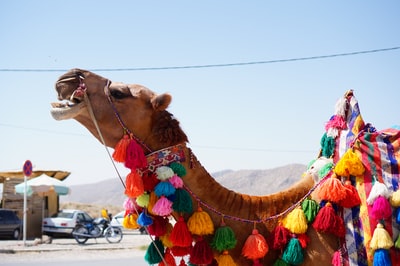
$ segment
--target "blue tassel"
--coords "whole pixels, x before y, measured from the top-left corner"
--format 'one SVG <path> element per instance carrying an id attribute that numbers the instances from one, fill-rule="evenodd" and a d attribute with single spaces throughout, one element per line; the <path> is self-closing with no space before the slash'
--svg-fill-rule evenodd
<path id="1" fill-rule="evenodd" d="M 137 223 L 141 226 L 148 226 L 152 224 L 153 222 L 152 218 L 148 215 L 147 214 L 144 210 L 139 216 L 137 220 Z"/>
<path id="2" fill-rule="evenodd" d="M 383 249 L 377 249 L 376 251 L 375 249 L 374 255 L 373 266 L 392 266 L 389 254 L 389 250 Z"/>
<path id="3" fill-rule="evenodd" d="M 173 186 L 170 182 L 166 181 L 159 182 L 156 186 L 154 191 L 157 196 L 160 197 L 163 195 L 167 197 L 174 194 L 176 189 Z"/>
<path id="4" fill-rule="evenodd" d="M 397 208 L 395 211 L 395 219 L 397 224 L 400 224 L 400 208 Z"/>

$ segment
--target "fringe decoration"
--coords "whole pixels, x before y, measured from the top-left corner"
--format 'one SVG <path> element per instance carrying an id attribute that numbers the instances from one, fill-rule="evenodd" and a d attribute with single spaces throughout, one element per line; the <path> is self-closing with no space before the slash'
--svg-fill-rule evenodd
<path id="1" fill-rule="evenodd" d="M 369 195 L 366 201 L 368 205 L 372 205 L 374 201 L 379 197 L 377 196 L 382 196 L 386 198 L 390 198 L 390 194 L 391 195 L 389 190 L 386 186 L 386 185 L 377 181 L 376 181 L 372 187 Z"/>
<path id="2" fill-rule="evenodd" d="M 274 262 L 273 266 L 290 266 L 287 262 L 280 258 L 279 258 Z"/>
<path id="3" fill-rule="evenodd" d="M 296 208 L 290 212 L 282 221 L 282 225 L 290 231 L 291 233 L 296 234 L 301 234 L 306 233 L 308 227 L 307 220 L 306 216 L 301 208 Z"/>
<path id="4" fill-rule="evenodd" d="M 159 216 L 167 216 L 171 214 L 173 210 L 172 209 L 172 205 L 173 203 L 164 196 L 161 196 L 160 198 L 155 204 L 152 209 L 152 212 Z"/>
<path id="5" fill-rule="evenodd" d="M 180 216 L 177 221 L 171 232 L 170 237 L 171 242 L 176 246 L 183 247 L 187 247 L 192 245 L 192 236 L 189 231 L 187 226 L 182 216 Z"/>
<path id="6" fill-rule="evenodd" d="M 236 266 L 236 264 L 233 260 L 231 256 L 230 256 L 228 251 L 224 251 L 223 253 L 219 255 L 216 259 L 217 260 L 218 266 Z"/>
<path id="7" fill-rule="evenodd" d="M 164 261 L 162 261 L 157 265 L 160 266 L 176 266 L 176 262 L 175 259 L 171 253 L 170 249 L 168 248 L 166 248 L 164 256 Z M 166 263 L 163 262 L 165 261 Z"/>
<path id="8" fill-rule="evenodd" d="M 299 240 L 296 238 L 291 238 L 282 256 L 283 260 L 290 264 L 296 265 L 300 265 L 304 260 L 303 250 L 302 249 Z"/>
<path id="9" fill-rule="evenodd" d="M 334 252 L 332 259 L 332 266 L 343 266 L 342 260 L 342 256 L 340 251 L 338 250 Z"/>
<path id="10" fill-rule="evenodd" d="M 130 135 L 124 134 L 123 138 L 117 143 L 114 149 L 114 151 L 112 155 L 112 158 L 117 162 L 118 162 L 122 163 L 126 161 L 126 157 L 127 149 L 131 140 L 129 136 Z"/>
<path id="11" fill-rule="evenodd" d="M 168 197 L 169 196 L 174 194 L 176 189 L 174 187 L 170 182 L 166 181 L 161 181 L 163 182 L 158 183 L 155 188 L 154 191 L 158 197 L 161 197 L 163 195 Z"/>
<path id="12" fill-rule="evenodd" d="M 247 258 L 252 260 L 256 260 L 265 256 L 267 253 L 269 249 L 266 241 L 264 237 L 260 234 L 259 233 L 257 229 L 253 229 L 252 233 L 246 240 L 242 249 L 242 255 Z"/>
<path id="13" fill-rule="evenodd" d="M 207 264 L 211 264 L 213 260 L 214 256 L 213 257 L 213 252 L 209 244 L 201 237 L 199 237 L 190 253 L 190 260 L 189 258 L 190 263 L 198 265 Z"/>
<path id="14" fill-rule="evenodd" d="M 154 218 L 153 216 L 153 222 L 152 224 L 148 226 L 148 230 L 149 234 L 158 237 L 162 236 L 167 233 L 167 227 L 168 219 L 164 217 L 159 216 L 155 216 Z"/>
<path id="15" fill-rule="evenodd" d="M 132 137 L 126 150 L 125 166 L 133 170 L 142 168 L 147 167 L 147 158 L 146 158 L 142 148 Z"/>
<path id="16" fill-rule="evenodd" d="M 273 235 L 273 244 L 272 248 L 278 250 L 280 250 L 284 248 L 287 244 L 291 236 L 291 232 L 280 223 L 274 228 L 272 235 Z"/>
<path id="17" fill-rule="evenodd" d="M 143 207 L 147 207 L 149 203 L 150 199 L 150 195 L 149 194 L 145 192 L 146 193 L 144 193 L 138 197 L 136 198 L 136 202 L 138 206 Z"/>
<path id="18" fill-rule="evenodd" d="M 327 202 L 325 206 L 321 208 L 316 217 L 312 225 L 314 229 L 318 231 L 327 233 L 331 233 L 339 237 L 344 237 L 345 235 L 345 228 L 344 223 L 341 217 L 337 215 L 331 204 L 332 203 Z"/>
<path id="19" fill-rule="evenodd" d="M 382 196 L 378 196 L 378 197 L 374 202 L 372 206 L 371 213 L 371 215 L 374 219 L 379 220 L 386 219 L 392 216 L 392 209 L 388 199 Z"/>
<path id="20" fill-rule="evenodd" d="M 210 235 L 214 233 L 214 226 L 212 221 L 208 213 L 203 211 L 200 206 L 197 211 L 193 213 L 191 217 L 189 218 L 187 223 L 189 231 L 193 234 L 196 235 Z"/>
<path id="21" fill-rule="evenodd" d="M 137 223 L 141 226 L 148 226 L 152 224 L 153 222 L 152 218 L 148 215 L 147 215 L 146 211 L 144 211 L 138 216 Z"/>
<path id="22" fill-rule="evenodd" d="M 145 256 L 145 260 L 150 264 L 154 264 L 159 263 L 161 262 L 163 257 L 164 257 L 164 248 L 160 240 L 159 239 L 155 239 L 149 246 L 146 252 Z M 159 250 L 161 254 L 161 257 L 158 251 Z"/>
<path id="23" fill-rule="evenodd" d="M 390 266 L 392 265 L 389 253 L 389 250 L 383 249 L 376 249 L 374 253 L 373 266 Z"/>
<path id="24" fill-rule="evenodd" d="M 176 174 L 172 176 L 168 181 L 172 184 L 175 189 L 182 188 L 183 186 L 183 182 L 182 178 L 181 178 L 177 175 Z"/>
<path id="25" fill-rule="evenodd" d="M 189 214 L 193 212 L 192 200 L 189 193 L 186 190 L 178 188 L 175 193 L 175 199 L 172 206 L 173 210 L 179 213 L 185 213 Z"/>
<path id="26" fill-rule="evenodd" d="M 165 181 L 172 177 L 174 174 L 174 172 L 170 167 L 166 166 L 161 166 L 156 169 L 156 173 L 157 179 L 162 180 L 160 181 Z"/>
<path id="27" fill-rule="evenodd" d="M 315 200 L 307 198 L 301 204 L 304 214 L 308 222 L 308 223 L 312 223 L 314 220 L 319 210 L 319 205 Z"/>
<path id="28" fill-rule="evenodd" d="M 211 243 L 212 248 L 220 252 L 227 251 L 225 250 L 233 249 L 236 245 L 237 241 L 233 230 L 228 226 L 226 226 L 223 222 L 220 227 L 216 229 L 213 239 Z"/>
<path id="29" fill-rule="evenodd" d="M 381 223 L 378 223 L 376 228 L 375 229 L 372 237 L 370 243 L 370 248 L 374 250 L 381 249 L 390 249 L 394 244 L 394 243 L 391 237 L 384 227 Z"/>
<path id="30" fill-rule="evenodd" d="M 342 200 L 338 202 L 339 205 L 345 208 L 352 208 L 361 204 L 361 200 L 356 188 L 352 185 L 350 180 L 346 180 L 344 186 L 346 194 L 346 197 Z"/>
<path id="31" fill-rule="evenodd" d="M 180 177 L 184 177 L 186 174 L 187 173 L 185 168 L 181 163 L 177 162 L 172 162 L 169 166 L 173 171 L 175 173 Z"/>
<path id="32" fill-rule="evenodd" d="M 318 195 L 321 199 L 331 201 L 336 203 L 342 200 L 346 197 L 346 192 L 344 187 L 340 180 L 337 178 L 335 174 L 331 174 L 333 175 L 325 182 L 321 185 L 319 191 L 318 190 Z"/>
<path id="33" fill-rule="evenodd" d="M 136 170 L 132 170 L 126 177 L 125 186 L 126 184 L 125 193 L 128 197 L 135 198 L 143 194 L 144 193 L 144 189 L 143 182 L 142 178 Z"/>

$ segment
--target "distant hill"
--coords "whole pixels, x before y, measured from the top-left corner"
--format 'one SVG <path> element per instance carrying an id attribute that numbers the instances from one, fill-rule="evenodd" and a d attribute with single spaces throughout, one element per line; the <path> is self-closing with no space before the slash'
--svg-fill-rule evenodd
<path id="1" fill-rule="evenodd" d="M 286 166 L 265 170 L 240 170 L 238 171 L 226 170 L 210 174 L 224 186 L 237 192 L 254 195 L 265 195 L 280 191 L 288 187 L 298 181 L 306 170 L 307 165 L 297 164 L 291 164 Z M 60 196 L 61 203 L 73 202 L 100 205 L 109 205 L 121 207 L 125 199 L 124 189 L 119 178 L 115 178 L 91 184 L 79 185 L 71 186 L 71 194 L 67 196 Z"/>

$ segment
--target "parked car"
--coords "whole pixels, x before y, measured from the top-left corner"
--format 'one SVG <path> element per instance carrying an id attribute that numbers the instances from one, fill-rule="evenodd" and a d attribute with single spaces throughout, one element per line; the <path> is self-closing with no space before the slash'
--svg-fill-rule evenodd
<path id="1" fill-rule="evenodd" d="M 123 227 L 123 221 L 125 213 L 125 211 L 123 211 L 118 213 L 112 217 L 110 225 L 114 227 L 118 227 L 125 230 L 130 230 Z M 138 229 L 141 234 L 145 234 L 147 233 L 144 227 L 141 227 Z"/>
<path id="2" fill-rule="evenodd" d="M 0 236 L 2 237 L 6 237 L 11 238 L 16 240 L 20 239 L 23 227 L 22 222 L 13 210 L 5 209 L 0 209 Z"/>
<path id="3" fill-rule="evenodd" d="M 42 226 L 43 234 L 50 235 L 58 234 L 67 235 L 72 235 L 72 232 L 75 227 L 77 223 L 82 223 L 91 222 L 93 219 L 89 214 L 80 210 L 66 209 L 60 211 L 51 217 L 45 218 Z"/>

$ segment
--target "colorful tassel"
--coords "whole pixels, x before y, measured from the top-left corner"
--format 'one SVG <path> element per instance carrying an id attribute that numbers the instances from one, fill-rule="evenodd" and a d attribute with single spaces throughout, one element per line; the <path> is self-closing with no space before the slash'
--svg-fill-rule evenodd
<path id="1" fill-rule="evenodd" d="M 143 181 L 139 173 L 135 170 L 132 170 L 126 177 L 125 188 L 125 193 L 128 197 L 135 198 L 136 198 L 144 193 L 144 190 Z"/>
<path id="2" fill-rule="evenodd" d="M 142 209 L 136 202 L 135 200 L 130 198 L 127 198 L 124 200 L 123 207 L 128 213 L 135 213 L 136 211 L 140 212 Z"/>
<path id="3" fill-rule="evenodd" d="M 176 246 L 183 247 L 187 247 L 192 245 L 192 236 L 189 231 L 187 226 L 182 216 L 180 216 L 177 221 L 171 232 L 170 237 L 171 242 Z"/>
<path id="4" fill-rule="evenodd" d="M 291 233 L 296 234 L 302 234 L 306 232 L 308 227 L 307 220 L 306 216 L 301 208 L 296 208 L 290 212 L 282 221 L 282 225 L 290 231 Z"/>
<path id="5" fill-rule="evenodd" d="M 274 262 L 273 266 L 290 266 L 287 262 L 280 258 L 279 258 Z"/>
<path id="6" fill-rule="evenodd" d="M 376 181 L 372 187 L 369 195 L 368 196 L 367 200 L 366 200 L 368 205 L 372 205 L 375 200 L 380 196 L 382 196 L 386 198 L 390 198 L 391 194 L 389 190 L 386 186 L 386 185 L 377 181 Z"/>
<path id="7" fill-rule="evenodd" d="M 343 266 L 342 257 L 341 252 L 338 250 L 334 252 L 332 259 L 332 266 Z"/>
<path id="8" fill-rule="evenodd" d="M 173 246 L 171 249 L 172 254 L 177 257 L 182 257 L 190 254 L 191 250 L 192 250 L 192 246 L 183 247 L 177 246 Z"/>
<path id="9" fill-rule="evenodd" d="M 361 161 L 358 156 L 352 149 L 348 149 L 342 157 L 337 163 L 334 169 L 334 172 L 339 176 L 350 177 L 350 175 L 355 176 L 360 176 L 364 174 L 365 170 L 365 169 Z"/>
<path id="10" fill-rule="evenodd" d="M 138 215 L 133 213 L 134 214 L 129 214 L 125 216 L 122 222 L 122 226 L 127 229 L 138 229 L 140 227 L 137 223 L 137 221 Z"/>
<path id="11" fill-rule="evenodd" d="M 384 227 L 381 223 L 378 223 L 376 228 L 375 229 L 372 237 L 370 243 L 370 248 L 374 250 L 381 249 L 390 249 L 394 244 L 394 243 L 391 237 Z"/>
<path id="12" fill-rule="evenodd" d="M 143 194 L 136 198 L 136 202 L 138 206 L 143 207 L 147 207 L 149 203 L 150 199 L 150 195 L 147 193 L 143 193 Z"/>
<path id="13" fill-rule="evenodd" d="M 173 210 L 179 213 L 185 213 L 189 214 L 193 212 L 193 209 L 192 200 L 189 193 L 186 190 L 178 188 L 175 193 L 175 199 L 172 206 Z"/>
<path id="14" fill-rule="evenodd" d="M 121 162 L 122 163 L 126 161 L 126 159 L 127 147 L 128 147 L 131 140 L 129 136 L 126 133 L 121 140 L 117 143 L 114 149 L 114 151 L 112 155 L 113 159 L 117 162 Z"/>
<path id="15" fill-rule="evenodd" d="M 177 175 L 176 174 L 172 176 L 168 181 L 172 184 L 175 189 L 182 188 L 183 186 L 183 182 L 182 178 L 181 178 Z"/>
<path id="16" fill-rule="evenodd" d="M 158 266 L 176 266 L 176 262 L 175 259 L 171 253 L 170 249 L 168 247 L 165 251 L 164 258 L 164 260 L 159 263 Z"/>
<path id="17" fill-rule="evenodd" d="M 392 193 L 392 195 L 390 197 L 390 202 L 393 207 L 400 207 L 400 189 L 399 189 Z"/>
<path id="18" fill-rule="evenodd" d="M 218 263 L 218 266 L 236 266 L 236 264 L 233 260 L 231 256 L 230 256 L 228 251 L 224 251 L 223 253 L 219 255 L 216 259 Z"/>
<path id="19" fill-rule="evenodd" d="M 400 208 L 397 208 L 395 211 L 395 217 L 394 217 L 397 224 L 400 224 Z"/>
<path id="20" fill-rule="evenodd" d="M 169 166 L 173 171 L 176 174 L 180 177 L 182 178 L 183 177 L 186 175 L 186 170 L 184 166 L 180 163 L 176 162 L 172 162 Z"/>
<path id="21" fill-rule="evenodd" d="M 182 258 L 179 264 L 179 266 L 187 266 L 187 265 L 184 260 L 183 258 Z"/>
<path id="22" fill-rule="evenodd" d="M 173 246 L 173 244 L 171 240 L 170 239 L 170 235 L 173 227 L 172 224 L 168 222 L 165 227 L 166 227 L 166 233 L 163 235 L 162 235 L 159 237 L 165 247 L 172 248 Z"/>
<path id="23" fill-rule="evenodd" d="M 331 204 L 331 203 L 327 202 L 325 206 L 321 208 L 316 217 L 312 225 L 314 229 L 321 232 L 330 233 L 340 237 L 344 237 L 345 235 L 345 228 L 343 219 L 339 216 L 336 213 Z"/>
<path id="24" fill-rule="evenodd" d="M 346 194 L 346 197 L 337 203 L 341 206 L 345 208 L 352 208 L 361 204 L 361 200 L 356 188 L 352 185 L 350 180 L 346 180 L 344 186 Z"/>
<path id="25" fill-rule="evenodd" d="M 330 120 L 325 124 L 325 130 L 327 131 L 331 128 L 342 129 L 340 130 L 348 128 L 346 122 L 342 116 L 338 115 L 333 115 Z"/>
<path id="26" fill-rule="evenodd" d="M 298 239 L 300 244 L 303 249 L 305 249 L 307 247 L 311 240 L 310 239 L 307 234 L 299 234 L 298 236 L 297 234 L 297 239 Z"/>
<path id="27" fill-rule="evenodd" d="M 332 159 L 325 159 L 325 165 L 322 166 L 318 171 L 318 175 L 319 179 L 321 179 L 328 175 L 331 171 L 334 165 Z"/>
<path id="28" fill-rule="evenodd" d="M 291 232 L 280 223 L 274 228 L 272 235 L 273 235 L 273 249 L 280 250 L 284 248 L 287 244 L 291 236 Z"/>
<path id="29" fill-rule="evenodd" d="M 160 181 L 157 177 L 156 174 L 152 173 L 145 172 L 144 174 L 143 172 L 142 178 L 144 186 L 144 190 L 147 191 L 153 191 L 155 187 Z"/>
<path id="30" fill-rule="evenodd" d="M 193 248 L 190 253 L 190 260 L 189 258 L 190 263 L 198 265 L 209 264 L 211 264 L 213 260 L 214 256 L 213 257 L 213 252 L 210 246 L 207 242 L 206 240 L 201 237 L 200 237 L 196 242 Z"/>
<path id="31" fill-rule="evenodd" d="M 223 222 L 220 227 L 216 229 L 211 245 L 214 249 L 220 252 L 227 250 L 233 249 L 236 245 L 237 241 L 234 233 L 232 229 L 228 226 L 226 226 Z"/>
<path id="32" fill-rule="evenodd" d="M 296 265 L 300 265 L 304 260 L 304 255 L 299 240 L 296 238 L 291 238 L 282 256 L 283 260 L 290 264 Z"/>
<path id="33" fill-rule="evenodd" d="M 323 137 L 322 137 L 320 142 L 321 146 L 321 155 L 328 158 L 332 156 L 334 151 L 335 146 L 335 142 L 334 138 L 329 136 L 325 133 L 324 133 Z"/>
<path id="34" fill-rule="evenodd" d="M 397 237 L 397 238 L 394 244 L 395 248 L 400 249 L 400 233 Z"/>
<path id="35" fill-rule="evenodd" d="M 158 237 L 162 236 L 167 233 L 167 228 L 168 218 L 163 217 L 159 216 L 155 216 L 154 218 L 153 216 L 153 222 L 152 224 L 148 226 L 148 230 L 149 234 L 154 236 Z"/>
<path id="36" fill-rule="evenodd" d="M 172 212 L 173 211 L 172 206 L 173 203 L 164 196 L 161 196 L 157 202 L 155 204 L 152 209 L 152 212 L 160 216 L 169 216 Z"/>
<path id="37" fill-rule="evenodd" d="M 172 177 L 174 174 L 174 172 L 170 167 L 166 166 L 161 166 L 156 169 L 157 180 L 158 179 L 162 181 L 165 181 Z"/>
<path id="38" fill-rule="evenodd" d="M 148 226 L 152 224 L 153 222 L 152 218 L 148 215 L 147 215 L 146 211 L 144 211 L 138 216 L 137 223 L 141 226 Z"/>
<path id="39" fill-rule="evenodd" d="M 191 217 L 189 218 L 187 223 L 189 231 L 193 234 L 196 235 L 210 235 L 214 233 L 214 226 L 210 216 L 199 207 L 197 211 L 193 213 Z"/>
<path id="40" fill-rule="evenodd" d="M 164 248 L 160 240 L 159 239 L 155 239 L 149 246 L 146 252 L 145 256 L 145 260 L 150 264 L 155 264 L 161 262 L 164 255 Z"/>
<path id="41" fill-rule="evenodd" d="M 302 202 L 301 206 L 303 210 L 305 216 L 308 222 L 308 223 L 312 223 L 314 220 L 319 210 L 319 205 L 315 200 L 311 199 L 306 199 Z"/>
<path id="42" fill-rule="evenodd" d="M 331 174 L 333 175 L 325 181 L 320 187 L 318 193 L 318 195 L 321 199 L 333 202 L 338 202 L 342 200 L 346 197 L 346 192 L 344 187 L 341 181 L 337 178 L 335 174 Z"/>
<path id="43" fill-rule="evenodd" d="M 389 253 L 389 250 L 383 249 L 376 249 L 374 253 L 373 266 L 390 266 L 392 265 Z"/>
<path id="44" fill-rule="evenodd" d="M 379 196 L 378 197 L 374 202 L 372 206 L 371 213 L 372 218 L 376 219 L 377 220 L 387 219 L 387 218 L 391 217 L 392 213 L 392 209 L 388 199 L 384 198 L 386 197 Z"/>
<path id="45" fill-rule="evenodd" d="M 175 193 L 176 189 L 175 188 L 170 182 L 166 181 L 161 181 L 163 182 L 158 183 L 155 188 L 154 191 L 158 197 L 161 197 L 163 195 L 168 197 L 169 196 Z"/>
<path id="46" fill-rule="evenodd" d="M 246 240 L 242 249 L 242 255 L 247 258 L 252 260 L 256 260 L 261 258 L 264 257 L 267 253 L 269 249 L 266 241 L 264 237 L 260 234 L 259 233 L 257 229 L 253 229 L 252 233 Z"/>
<path id="47" fill-rule="evenodd" d="M 158 197 L 157 196 L 154 192 L 153 190 L 150 194 L 149 201 L 147 208 L 147 209 L 150 214 L 157 215 L 153 212 L 153 208 L 157 201 L 158 201 Z"/>
<path id="48" fill-rule="evenodd" d="M 146 167 L 147 165 L 147 160 L 143 151 L 142 147 L 133 139 L 131 139 L 128 146 L 126 151 L 125 166 L 130 169 L 134 170 Z"/>

